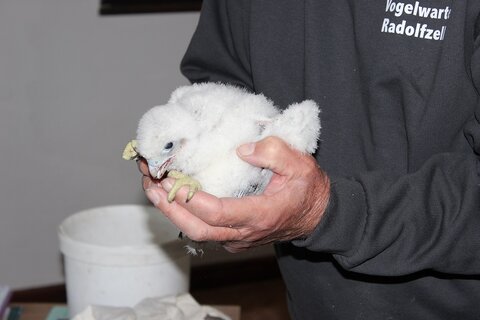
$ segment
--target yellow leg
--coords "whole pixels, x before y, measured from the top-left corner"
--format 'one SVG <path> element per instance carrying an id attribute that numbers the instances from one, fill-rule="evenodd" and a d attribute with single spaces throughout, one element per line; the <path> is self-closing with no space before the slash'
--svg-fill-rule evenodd
<path id="1" fill-rule="evenodd" d="M 178 171 L 173 170 L 168 173 L 168 177 L 174 178 L 176 180 L 169 193 L 167 200 L 171 203 L 175 198 L 176 194 L 181 187 L 185 186 L 189 186 L 189 191 L 187 197 L 187 202 L 191 200 L 196 192 L 202 189 L 200 183 L 196 180 Z"/>

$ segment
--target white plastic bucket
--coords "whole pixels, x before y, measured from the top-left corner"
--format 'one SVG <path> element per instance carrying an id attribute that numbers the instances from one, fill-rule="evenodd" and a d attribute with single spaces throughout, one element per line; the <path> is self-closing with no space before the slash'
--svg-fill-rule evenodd
<path id="1" fill-rule="evenodd" d="M 131 307 L 146 297 L 159 297 L 189 292 L 190 261 L 183 244 L 178 238 L 178 230 L 160 213 L 154 208 L 136 205 L 121 205 L 119 206 L 99 207 L 74 214 L 63 221 L 58 230 L 61 251 L 64 255 L 68 307 L 71 316 L 78 314 L 90 305 L 118 306 Z"/>

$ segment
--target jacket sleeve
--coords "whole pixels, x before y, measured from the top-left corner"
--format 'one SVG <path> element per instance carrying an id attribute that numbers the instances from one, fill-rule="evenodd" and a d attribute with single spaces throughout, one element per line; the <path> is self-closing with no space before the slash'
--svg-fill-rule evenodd
<path id="1" fill-rule="evenodd" d="M 463 129 L 464 136 L 472 152 L 437 154 L 427 160 L 419 170 L 405 176 L 388 178 L 389 174 L 378 172 L 370 172 L 350 179 L 342 178 L 332 178 L 332 187 L 331 200 L 326 213 L 314 232 L 304 239 L 295 240 L 293 244 L 317 252 L 330 252 L 343 268 L 355 272 L 372 275 L 395 276 L 410 274 L 427 269 L 443 273 L 473 276 L 480 275 L 480 104 L 473 108 L 474 113 Z M 479 93 L 480 77 L 480 41 L 478 37 L 471 61 L 472 80 Z"/>
<path id="2" fill-rule="evenodd" d="M 203 4 L 200 19 L 187 51 L 181 63 L 181 72 L 192 82 L 221 82 L 236 85 L 251 90 L 253 86 L 249 60 L 248 24 L 249 14 L 249 1 L 229 0 L 204 0 Z M 233 32 L 236 37 L 231 37 Z"/>
<path id="3" fill-rule="evenodd" d="M 452 154 L 442 154 L 432 158 L 418 171 L 396 180 L 388 180 L 380 173 L 371 173 L 351 179 L 342 178 L 333 180 L 331 197 L 329 207 L 321 222 L 310 236 L 302 240 L 295 240 L 293 244 L 319 252 L 330 252 L 344 269 L 364 274 L 395 276 L 410 274 L 426 269 L 430 269 L 446 273 L 471 275 L 480 274 L 480 197 L 479 160 L 476 155 Z M 480 128 L 479 113 L 472 122 L 471 129 L 475 130 L 476 152 L 479 152 Z"/>

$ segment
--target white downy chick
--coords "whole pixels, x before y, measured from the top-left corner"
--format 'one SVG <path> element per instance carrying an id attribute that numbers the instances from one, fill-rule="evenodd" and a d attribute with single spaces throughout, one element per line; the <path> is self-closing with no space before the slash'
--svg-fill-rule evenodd
<path id="1" fill-rule="evenodd" d="M 134 150 L 148 162 L 150 174 L 158 179 L 167 171 L 174 173 L 170 176 L 182 181 L 169 196 L 169 201 L 173 200 L 175 194 L 181 186 L 187 184 L 192 188 L 189 196 L 189 200 L 200 187 L 197 183 L 185 182 L 184 175 L 194 179 L 201 184 L 201 189 L 218 197 L 239 197 L 252 194 L 261 194 L 271 178 L 271 171 L 252 166 L 238 158 L 235 148 L 244 143 L 257 141 L 271 135 L 281 138 L 294 148 L 305 153 L 312 153 L 316 150 L 320 130 L 319 109 L 315 101 L 309 100 L 291 105 L 283 112 L 275 107 L 263 94 L 252 94 L 241 88 L 217 83 L 203 83 L 180 87 L 173 92 L 167 104 L 154 107 L 145 113 L 139 122 Z"/>

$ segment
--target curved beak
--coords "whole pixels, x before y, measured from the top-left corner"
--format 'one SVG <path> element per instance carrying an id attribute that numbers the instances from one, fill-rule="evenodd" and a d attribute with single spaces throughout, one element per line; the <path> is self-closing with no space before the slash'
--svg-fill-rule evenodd
<path id="1" fill-rule="evenodd" d="M 153 159 L 147 160 L 149 171 L 152 177 L 159 179 L 162 177 L 167 170 L 170 164 L 172 163 L 174 156 L 172 156 L 163 161 Z"/>

